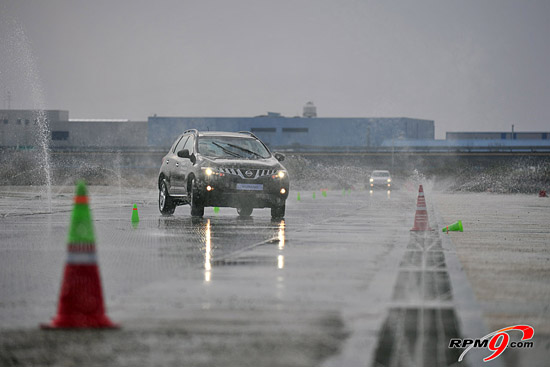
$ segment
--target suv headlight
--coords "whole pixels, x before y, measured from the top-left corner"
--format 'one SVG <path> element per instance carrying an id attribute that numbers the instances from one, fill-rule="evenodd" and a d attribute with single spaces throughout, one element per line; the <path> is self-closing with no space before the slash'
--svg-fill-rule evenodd
<path id="1" fill-rule="evenodd" d="M 369 180 L 371 183 L 375 181 L 373 180 L 375 179 L 371 178 Z"/>
<path id="2" fill-rule="evenodd" d="M 389 184 L 391 182 L 391 178 L 388 178 L 387 181 Z"/>
<path id="3" fill-rule="evenodd" d="M 282 179 L 286 177 L 287 176 L 287 172 L 284 170 L 279 170 L 271 177 L 274 179 L 278 179 L 276 178 Z"/>
<path id="4" fill-rule="evenodd" d="M 202 167 L 202 172 L 206 175 L 204 176 L 211 177 L 212 175 L 219 176 L 223 176 L 224 174 L 219 171 L 220 170 L 214 167 Z"/>

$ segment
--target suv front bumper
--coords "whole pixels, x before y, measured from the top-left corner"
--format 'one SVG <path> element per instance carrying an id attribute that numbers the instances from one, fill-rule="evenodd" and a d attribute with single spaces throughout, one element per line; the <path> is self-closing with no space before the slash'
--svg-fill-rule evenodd
<path id="1" fill-rule="evenodd" d="M 254 208 L 279 207 L 283 205 L 288 197 L 289 193 L 289 181 L 287 177 L 282 179 L 267 177 L 251 180 L 246 180 L 236 177 L 226 176 L 224 177 L 213 176 L 204 178 L 198 182 L 199 198 L 201 205 L 207 206 L 230 207 L 241 207 L 246 206 Z M 241 189 L 244 187 L 253 187 L 256 189 Z M 206 190 L 209 185 L 210 190 Z M 284 193 L 280 193 L 283 188 Z M 260 184 L 261 190 L 258 189 Z"/>

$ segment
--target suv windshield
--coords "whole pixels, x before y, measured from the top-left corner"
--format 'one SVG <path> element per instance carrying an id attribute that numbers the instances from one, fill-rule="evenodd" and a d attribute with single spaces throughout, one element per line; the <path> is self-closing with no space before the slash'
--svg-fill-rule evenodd
<path id="1" fill-rule="evenodd" d="M 203 155 L 212 158 L 233 158 L 256 159 L 270 158 L 270 154 L 261 142 L 253 138 L 219 136 L 200 136 L 198 140 L 198 152 Z"/>
<path id="2" fill-rule="evenodd" d="M 389 172 L 385 171 L 373 171 L 372 176 L 373 177 L 387 177 L 389 176 Z"/>

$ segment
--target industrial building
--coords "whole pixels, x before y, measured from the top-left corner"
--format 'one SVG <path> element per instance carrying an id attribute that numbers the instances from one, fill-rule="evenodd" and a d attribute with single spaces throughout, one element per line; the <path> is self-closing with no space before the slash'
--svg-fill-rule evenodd
<path id="1" fill-rule="evenodd" d="M 394 141 L 398 139 L 417 140 L 434 140 L 434 121 L 408 118 L 344 118 L 340 117 L 324 118 L 318 117 L 316 108 L 313 102 L 309 102 L 304 106 L 302 116 L 285 117 L 278 113 L 269 112 L 265 115 L 253 117 L 163 117 L 153 116 L 148 118 L 148 145 L 158 147 L 169 147 L 178 133 L 190 129 L 197 129 L 201 131 L 250 131 L 256 135 L 271 148 L 289 151 L 365 150 L 380 146 L 386 141 Z"/>
<path id="2" fill-rule="evenodd" d="M 41 111 L 25 110 L 10 110 L 0 110 L 0 145 L 4 148 L 13 148 L 22 149 L 31 148 L 37 145 L 37 140 L 39 132 L 39 119 L 48 121 L 56 126 L 56 133 L 51 135 L 51 145 L 58 141 L 65 141 L 67 137 L 63 134 L 59 135 L 58 130 L 66 131 L 61 126 L 68 121 L 68 111 L 50 110 Z"/>
<path id="3" fill-rule="evenodd" d="M 265 115 L 253 117 L 149 117 L 147 121 L 134 121 L 115 119 L 69 119 L 69 111 L 57 110 L 36 111 L 30 110 L 0 110 L 0 144 L 2 148 L 19 149 L 31 148 L 37 145 L 37 138 L 40 127 L 40 119 L 46 119 L 51 133 L 49 146 L 54 149 L 76 149 L 80 148 L 95 149 L 168 149 L 177 135 L 188 129 L 231 131 L 251 131 L 272 148 L 299 151 L 318 151 L 340 149 L 360 150 L 380 146 L 386 141 L 392 141 L 400 139 L 417 140 L 434 140 L 434 121 L 406 118 L 318 118 L 314 104 L 310 102 L 304 106 L 304 113 L 302 117 L 285 117 L 277 113 L 269 113 Z"/>
<path id="4" fill-rule="evenodd" d="M 41 121 L 46 121 L 50 132 L 49 147 L 54 148 L 114 148 L 143 147 L 147 146 L 147 122 L 116 119 L 69 119 L 69 111 L 59 110 L 47 110 L 43 111 L 29 110 L 13 110 L 0 110 L 0 146 L 4 148 L 19 149 L 29 149 L 38 145 L 37 141 L 39 134 Z"/>
<path id="5" fill-rule="evenodd" d="M 270 147 L 280 149 L 302 151 L 344 149 L 366 149 L 381 146 L 383 142 L 401 139 L 413 140 L 418 139 L 434 139 L 434 121 L 406 118 L 322 118 L 284 117 L 278 114 L 271 113 L 265 116 L 249 117 L 149 117 L 148 124 L 148 142 L 150 146 L 169 147 L 173 142 L 177 134 L 191 128 L 207 131 L 249 131 L 255 134 Z"/>
<path id="6" fill-rule="evenodd" d="M 196 129 L 204 131 L 251 131 L 273 149 L 290 152 L 412 152 L 501 151 L 505 149 L 512 151 L 550 151 L 550 132 L 447 132 L 445 140 L 434 140 L 434 121 L 404 117 L 386 118 L 317 117 L 317 112 L 313 103 L 309 102 L 304 107 L 303 116 L 285 117 L 278 113 L 269 112 L 264 115 L 252 117 L 176 117 L 152 116 L 146 121 L 134 121 L 119 119 L 69 119 L 69 111 L 61 110 L 36 111 L 32 110 L 0 110 L 0 148 L 23 150 L 38 146 L 41 121 L 47 120 L 49 145 L 54 150 L 112 150 L 165 151 L 173 142 L 176 136 L 188 129 Z"/>

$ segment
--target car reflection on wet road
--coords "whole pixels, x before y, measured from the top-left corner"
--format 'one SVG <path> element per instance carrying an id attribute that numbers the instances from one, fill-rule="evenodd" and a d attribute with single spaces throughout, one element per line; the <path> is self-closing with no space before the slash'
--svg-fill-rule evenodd
<path id="1" fill-rule="evenodd" d="M 159 242 L 166 244 L 159 247 L 159 256 L 184 256 L 187 261 L 197 264 L 203 261 L 204 265 L 205 281 L 210 281 L 213 267 L 238 264 L 245 265 L 264 264 L 273 263 L 282 269 L 284 262 L 284 256 L 278 254 L 277 258 L 266 260 L 258 259 L 237 259 L 243 252 L 252 251 L 257 247 L 277 243 L 281 252 L 284 248 L 285 238 L 285 219 L 273 220 L 266 218 L 242 218 L 238 216 L 219 216 L 200 218 L 192 218 L 188 216 L 160 217 L 158 221 L 158 232 L 151 233 Z M 183 241 L 188 242 L 189 247 L 182 244 Z M 172 241 L 175 237 L 178 241 Z"/>

